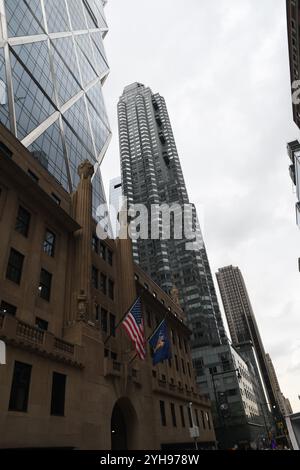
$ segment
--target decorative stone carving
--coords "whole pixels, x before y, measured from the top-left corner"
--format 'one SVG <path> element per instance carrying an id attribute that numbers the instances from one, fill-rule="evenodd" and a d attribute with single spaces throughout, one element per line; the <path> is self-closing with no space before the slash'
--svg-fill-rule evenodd
<path id="1" fill-rule="evenodd" d="M 94 172 L 94 167 L 87 159 L 81 163 L 78 167 L 78 175 L 79 175 L 81 179 L 86 179 L 93 176 Z"/>
<path id="2" fill-rule="evenodd" d="M 77 297 L 77 320 L 80 321 L 87 321 L 88 319 L 88 304 L 87 297 L 84 292 L 82 289 Z"/>

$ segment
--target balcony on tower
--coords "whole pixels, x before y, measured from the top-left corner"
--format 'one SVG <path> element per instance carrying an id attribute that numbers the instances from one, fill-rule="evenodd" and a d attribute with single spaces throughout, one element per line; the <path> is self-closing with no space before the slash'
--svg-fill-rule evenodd
<path id="1" fill-rule="evenodd" d="M 162 130 L 161 132 L 160 130 L 159 134 L 159 138 L 161 142 L 163 145 L 166 144 L 166 138 Z"/>
<path id="2" fill-rule="evenodd" d="M 293 164 L 294 165 L 290 165 L 289 169 L 289 173 L 291 178 L 294 185 L 296 185 L 296 178 L 295 169 L 295 165 Z"/>
<path id="3" fill-rule="evenodd" d="M 156 114 L 155 117 L 156 122 L 160 128 L 161 126 L 162 128 L 162 122 L 161 118 L 159 114 Z"/>
<path id="4" fill-rule="evenodd" d="M 169 166 L 170 162 L 170 158 L 167 151 L 164 151 L 162 152 L 163 158 L 167 166 Z"/>
<path id="5" fill-rule="evenodd" d="M 152 98 L 152 103 L 155 110 L 158 110 L 159 108 L 158 104 L 155 98 Z"/>

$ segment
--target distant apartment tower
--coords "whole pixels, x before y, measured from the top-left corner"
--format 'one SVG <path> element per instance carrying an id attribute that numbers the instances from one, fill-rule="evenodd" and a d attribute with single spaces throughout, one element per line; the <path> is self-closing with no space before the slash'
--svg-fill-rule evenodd
<path id="1" fill-rule="evenodd" d="M 300 46 L 299 39 L 300 17 L 300 4 L 299 0 L 286 0 L 287 18 L 288 39 L 289 55 L 290 68 L 291 90 L 292 94 L 299 89 L 297 82 L 300 78 Z M 296 124 L 300 129 L 300 105 L 293 101 L 293 119 Z M 298 98 L 300 93 L 297 93 Z"/>
<path id="2" fill-rule="evenodd" d="M 289 400 L 285 397 L 281 391 L 281 390 L 275 369 L 271 358 L 269 354 L 267 352 L 266 357 L 266 361 L 269 372 L 270 379 L 274 394 L 276 398 L 281 412 L 283 416 L 286 416 L 293 413 L 292 412 L 291 406 Z"/>
<path id="3" fill-rule="evenodd" d="M 152 204 L 177 204 L 181 206 L 189 204 L 189 200 L 173 133 L 165 101 L 161 95 L 152 93 L 151 89 L 140 83 L 133 83 L 125 88 L 118 104 L 118 117 L 123 193 L 127 198 L 129 204 L 143 204 L 149 209 Z M 193 348 L 209 345 L 218 345 L 227 341 L 205 247 L 200 233 L 201 245 L 197 250 L 186 250 L 186 239 L 159 239 L 137 240 L 133 242 L 133 255 L 135 260 L 153 279 L 161 287 L 169 293 L 175 285 L 179 294 L 179 299 L 193 333 L 192 342 Z M 193 205 L 192 226 L 199 229 L 195 208 Z"/>
<path id="4" fill-rule="evenodd" d="M 110 180 L 109 196 L 110 214 L 110 221 L 112 228 L 112 232 L 115 239 L 118 235 L 118 212 L 121 210 L 124 198 L 122 194 L 122 185 L 121 178 L 120 176 Z"/>
<path id="5" fill-rule="evenodd" d="M 296 212 L 296 222 L 299 228 L 300 226 L 300 144 L 298 140 L 287 143 L 287 152 L 289 157 L 291 161 L 289 168 L 289 173 L 292 181 L 296 188 L 296 195 L 297 201 L 295 206 Z"/>
<path id="6" fill-rule="evenodd" d="M 279 404 L 273 391 L 269 372 L 266 361 L 266 356 L 263 344 L 251 304 L 242 274 L 238 267 L 228 266 L 219 269 L 216 275 L 222 299 L 225 312 L 232 341 L 235 346 L 251 341 L 254 347 L 265 387 L 269 400 L 270 405 L 279 409 Z"/>
<path id="7" fill-rule="evenodd" d="M 77 166 L 87 158 L 94 164 L 93 187 L 93 203 L 94 215 L 96 209 L 105 199 L 100 169 L 100 165 L 110 141 L 111 133 L 103 98 L 102 87 L 109 72 L 109 68 L 103 41 L 108 29 L 104 12 L 104 1 L 100 0 L 12 0 L 2 0 L 0 4 L 0 120 L 21 142 L 31 153 L 34 158 L 70 193 L 76 190 L 79 180 Z"/>

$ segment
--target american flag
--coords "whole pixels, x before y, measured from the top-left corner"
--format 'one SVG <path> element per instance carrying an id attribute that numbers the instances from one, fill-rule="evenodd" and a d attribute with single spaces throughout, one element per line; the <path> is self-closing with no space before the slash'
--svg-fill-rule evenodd
<path id="1" fill-rule="evenodd" d="M 123 321 L 122 325 L 123 325 L 130 339 L 134 342 L 137 353 L 142 360 L 144 360 L 146 355 L 145 341 L 144 332 L 144 325 L 142 316 L 141 305 L 141 299 L 138 297 L 134 304 L 130 309 Z"/>

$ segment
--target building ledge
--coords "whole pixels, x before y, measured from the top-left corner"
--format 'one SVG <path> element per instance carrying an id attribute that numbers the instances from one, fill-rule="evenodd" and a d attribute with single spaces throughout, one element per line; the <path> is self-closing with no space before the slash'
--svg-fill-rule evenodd
<path id="1" fill-rule="evenodd" d="M 79 346 L 68 342 L 55 336 L 51 333 L 47 331 L 44 331 L 17 318 L 10 315 L 0 315 L 0 338 L 2 339 L 8 344 L 24 349 L 26 349 L 37 354 L 54 360 L 60 362 L 66 363 L 74 367 L 83 368 L 84 366 L 82 358 L 82 348 Z"/>
<path id="2" fill-rule="evenodd" d="M 170 396 L 177 397 L 188 401 L 192 401 L 197 404 L 207 407 L 211 407 L 211 401 L 198 393 L 194 392 L 190 389 L 186 390 L 183 386 L 180 386 L 174 383 L 169 383 L 166 381 L 156 377 L 152 377 L 152 389 L 154 393 L 164 394 Z"/>

